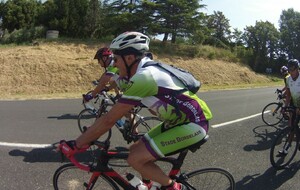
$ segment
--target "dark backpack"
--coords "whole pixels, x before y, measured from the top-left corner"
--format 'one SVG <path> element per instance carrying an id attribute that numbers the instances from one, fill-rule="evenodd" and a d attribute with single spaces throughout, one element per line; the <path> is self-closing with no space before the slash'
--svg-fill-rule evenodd
<path id="1" fill-rule="evenodd" d="M 189 72 L 183 69 L 174 66 L 158 62 L 150 61 L 148 62 L 146 62 L 143 66 L 143 68 L 150 66 L 155 66 L 159 67 L 168 72 L 171 76 L 176 78 L 184 84 L 185 88 L 184 92 L 185 91 L 190 91 L 195 94 L 200 89 L 201 83 Z"/>

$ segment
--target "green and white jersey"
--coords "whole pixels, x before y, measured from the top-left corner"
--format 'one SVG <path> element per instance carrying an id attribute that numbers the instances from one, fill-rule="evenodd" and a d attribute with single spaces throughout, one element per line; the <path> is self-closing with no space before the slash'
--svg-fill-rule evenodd
<path id="1" fill-rule="evenodd" d="M 114 66 L 114 61 L 112 60 L 110 64 L 106 67 L 105 72 L 106 75 L 114 75 L 118 74 L 119 71 L 117 67 Z"/>
<path id="2" fill-rule="evenodd" d="M 290 90 L 293 103 L 296 107 L 300 107 L 300 76 L 294 81 L 290 75 L 287 79 L 287 85 L 286 83 L 287 88 L 291 89 Z"/>
<path id="3" fill-rule="evenodd" d="M 157 116 L 163 121 L 170 126 L 191 122 L 199 124 L 203 121 L 207 121 L 211 119 L 212 115 L 210 110 L 204 101 L 200 99 L 194 94 L 188 91 L 179 94 L 178 91 L 183 89 L 183 84 L 177 79 L 172 77 L 165 71 L 158 67 L 150 66 L 143 68 L 142 67 L 146 62 L 151 60 L 146 57 L 141 60 L 138 66 L 136 74 L 130 79 L 122 96 L 119 100 L 119 102 L 128 104 L 137 105 L 143 104 L 156 113 Z"/>

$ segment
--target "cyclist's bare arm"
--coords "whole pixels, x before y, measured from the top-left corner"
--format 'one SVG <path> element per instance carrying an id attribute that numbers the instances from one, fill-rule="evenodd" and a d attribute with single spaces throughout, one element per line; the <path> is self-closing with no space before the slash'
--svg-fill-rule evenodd
<path id="1" fill-rule="evenodd" d="M 99 80 L 99 84 L 96 87 L 92 92 L 92 96 L 94 97 L 104 89 L 105 87 L 110 81 L 112 77 L 112 75 L 108 75 L 105 73 L 103 73 Z"/>
<path id="2" fill-rule="evenodd" d="M 121 103 L 116 103 L 107 114 L 104 115 L 97 119 L 93 125 L 85 132 L 77 138 L 76 143 L 77 147 L 80 148 L 85 145 L 89 144 L 91 142 L 96 140 L 101 136 L 106 133 L 109 129 L 113 127 L 117 120 L 121 118 L 131 110 L 134 106 L 134 105 L 125 104 Z"/>
<path id="3" fill-rule="evenodd" d="M 109 90 L 113 90 L 112 89 L 114 90 L 116 94 L 120 94 L 119 88 L 118 88 L 117 84 L 113 78 L 114 77 L 112 77 L 109 82 Z"/>
<path id="4" fill-rule="evenodd" d="M 286 88 L 285 95 L 286 93 L 286 97 L 285 106 L 289 106 L 290 105 L 291 97 L 291 93 L 289 88 Z"/>

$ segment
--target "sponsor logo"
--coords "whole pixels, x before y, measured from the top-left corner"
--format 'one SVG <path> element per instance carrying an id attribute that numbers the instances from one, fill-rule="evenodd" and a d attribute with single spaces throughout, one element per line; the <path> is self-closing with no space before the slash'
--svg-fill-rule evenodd
<path id="1" fill-rule="evenodd" d="M 201 131 L 200 130 L 196 132 L 192 134 L 191 134 L 181 137 L 177 137 L 174 139 L 167 141 L 161 141 L 160 144 L 164 147 L 170 145 L 176 144 L 176 143 L 184 141 L 199 135 L 201 134 Z"/>

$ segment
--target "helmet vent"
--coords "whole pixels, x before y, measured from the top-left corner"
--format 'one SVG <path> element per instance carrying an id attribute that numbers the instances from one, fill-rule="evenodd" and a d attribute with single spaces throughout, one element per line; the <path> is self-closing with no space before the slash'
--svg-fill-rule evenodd
<path id="1" fill-rule="evenodd" d="M 130 35 L 126 37 L 123 39 L 123 41 L 128 40 L 130 40 L 136 38 L 136 35 Z"/>

